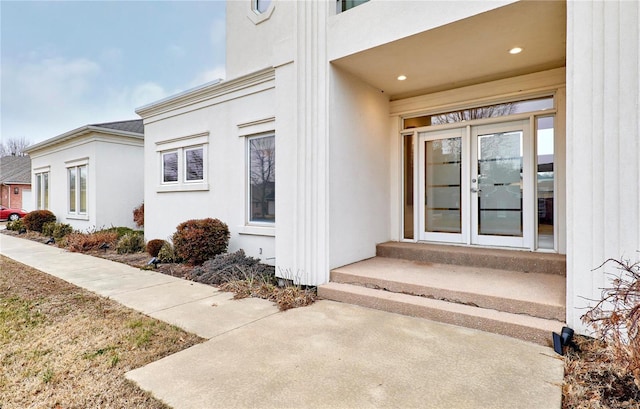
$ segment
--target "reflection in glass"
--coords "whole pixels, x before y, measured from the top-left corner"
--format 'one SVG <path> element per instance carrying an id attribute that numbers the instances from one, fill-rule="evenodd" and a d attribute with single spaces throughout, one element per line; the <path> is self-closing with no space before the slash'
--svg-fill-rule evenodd
<path id="1" fill-rule="evenodd" d="M 522 237 L 523 233 L 522 191 L 523 141 L 523 134 L 521 130 L 512 132 L 478 135 L 478 233 L 484 235 L 490 235 Z"/>
<path id="2" fill-rule="evenodd" d="M 69 213 L 75 213 L 76 211 L 76 167 L 68 169 L 69 196 Z"/>
<path id="3" fill-rule="evenodd" d="M 554 249 L 554 116 L 536 118 L 537 174 L 537 190 L 538 248 L 545 249 Z"/>
<path id="4" fill-rule="evenodd" d="M 425 141 L 425 187 L 426 191 L 425 206 L 425 232 L 461 233 L 461 150 L 462 144 L 461 138 L 450 138 L 430 141 Z"/>
<path id="5" fill-rule="evenodd" d="M 249 187 L 250 203 L 250 222 L 267 222 L 271 223 L 275 222 L 275 148 L 275 136 L 258 137 L 249 139 L 249 158 L 250 162 L 249 176 L 250 189 Z"/>
<path id="6" fill-rule="evenodd" d="M 413 183 L 414 183 L 413 142 L 412 135 L 404 135 L 403 138 L 404 174 L 404 239 L 414 239 L 414 194 L 413 192 L 414 188 Z"/>

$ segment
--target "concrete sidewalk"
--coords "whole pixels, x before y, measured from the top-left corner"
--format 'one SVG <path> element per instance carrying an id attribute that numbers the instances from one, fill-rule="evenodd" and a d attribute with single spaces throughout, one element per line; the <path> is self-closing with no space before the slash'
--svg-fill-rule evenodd
<path id="1" fill-rule="evenodd" d="M 126 266 L 119 263 L 65 251 L 31 241 L 0 234 L 0 253 L 13 259 L 120 302 L 125 305 L 204 337 L 206 342 L 128 373 L 127 377 L 176 409 L 189 408 L 494 408 L 560 409 L 563 362 L 551 349 L 501 336 L 360 307 L 322 300 L 311 306 L 280 313 L 270 302 L 254 299 L 236 300 L 212 287 Z"/>

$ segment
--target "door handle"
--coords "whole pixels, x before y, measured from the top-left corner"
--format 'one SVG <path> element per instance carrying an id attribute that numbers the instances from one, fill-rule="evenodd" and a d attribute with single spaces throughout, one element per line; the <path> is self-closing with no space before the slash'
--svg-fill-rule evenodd
<path id="1" fill-rule="evenodd" d="M 474 193 L 482 192 L 481 191 L 481 189 L 473 188 L 471 188 L 471 192 Z"/>

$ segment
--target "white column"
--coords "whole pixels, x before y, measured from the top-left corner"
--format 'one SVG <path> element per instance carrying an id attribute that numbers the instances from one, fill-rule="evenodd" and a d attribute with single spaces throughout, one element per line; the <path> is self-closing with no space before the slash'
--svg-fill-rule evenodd
<path id="1" fill-rule="evenodd" d="M 599 1 L 591 2 L 569 1 L 567 11 L 567 279 L 567 324 L 583 332 L 587 329 L 580 320 L 590 299 L 599 299 L 602 287 L 610 284 L 603 270 L 591 271 L 608 258 L 640 259 L 640 116 L 640 83 L 639 79 L 640 33 L 639 3 L 634 1 Z"/>

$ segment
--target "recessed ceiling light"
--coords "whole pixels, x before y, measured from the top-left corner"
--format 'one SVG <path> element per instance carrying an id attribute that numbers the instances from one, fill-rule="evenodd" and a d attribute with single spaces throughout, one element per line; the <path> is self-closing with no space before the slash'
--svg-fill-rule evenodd
<path id="1" fill-rule="evenodd" d="M 402 81 L 406 80 L 408 78 L 404 75 L 399 75 L 397 78 L 397 80 Z"/>
<path id="2" fill-rule="evenodd" d="M 510 55 L 511 54 L 518 54 L 522 52 L 524 50 L 520 47 L 515 47 L 509 50 Z"/>

